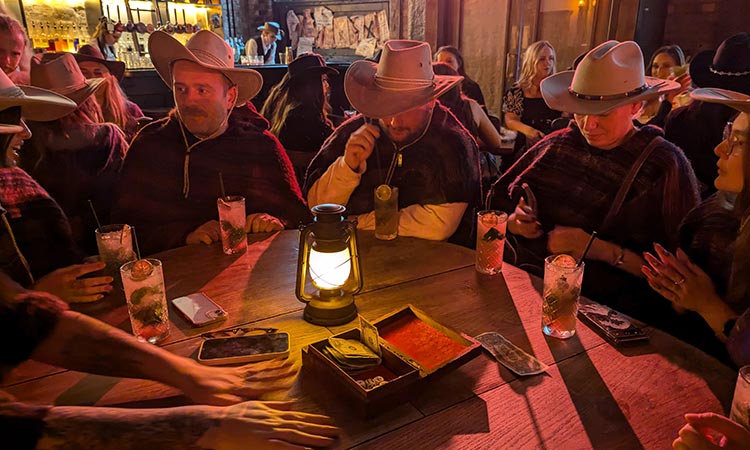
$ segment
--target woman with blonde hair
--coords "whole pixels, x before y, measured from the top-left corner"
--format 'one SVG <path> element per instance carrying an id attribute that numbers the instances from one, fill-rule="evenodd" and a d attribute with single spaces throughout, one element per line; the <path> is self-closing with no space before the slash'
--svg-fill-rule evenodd
<path id="1" fill-rule="evenodd" d="M 524 53 L 521 73 L 518 80 L 505 94 L 502 107 L 504 121 L 507 128 L 519 132 L 519 136 L 516 142 L 516 154 L 530 147 L 547 134 L 552 131 L 551 125 L 553 120 L 561 116 L 561 112 L 553 110 L 548 107 L 541 95 L 540 84 L 542 80 L 556 73 L 556 57 L 554 49 L 548 41 L 539 41 L 530 45 Z"/>
<path id="2" fill-rule="evenodd" d="M 118 61 L 107 61 L 102 54 L 96 47 L 87 44 L 81 47 L 74 56 L 83 75 L 88 79 L 103 78 L 107 80 L 95 93 L 96 100 L 101 108 L 104 121 L 117 125 L 125 134 L 126 139 L 129 143 L 137 132 L 145 116 L 139 106 L 128 100 L 119 83 L 125 73 L 125 63 Z"/>

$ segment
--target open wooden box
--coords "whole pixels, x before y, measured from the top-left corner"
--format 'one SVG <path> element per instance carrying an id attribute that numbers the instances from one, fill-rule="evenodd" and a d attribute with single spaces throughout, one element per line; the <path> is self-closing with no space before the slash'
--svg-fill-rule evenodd
<path id="1" fill-rule="evenodd" d="M 480 343 L 465 334 L 457 332 L 435 321 L 425 313 L 409 304 L 374 321 L 380 335 L 380 344 L 383 361 L 379 367 L 348 374 L 322 352 L 327 344 L 327 339 L 311 344 L 302 350 L 303 368 L 312 372 L 323 380 L 333 389 L 345 393 L 362 416 L 368 417 L 410 400 L 406 389 L 422 379 L 435 373 L 447 371 L 464 363 L 481 353 Z M 379 375 L 387 382 L 371 389 L 365 389 L 356 382 Z M 334 336 L 340 338 L 360 340 L 360 331 L 357 327 Z"/>

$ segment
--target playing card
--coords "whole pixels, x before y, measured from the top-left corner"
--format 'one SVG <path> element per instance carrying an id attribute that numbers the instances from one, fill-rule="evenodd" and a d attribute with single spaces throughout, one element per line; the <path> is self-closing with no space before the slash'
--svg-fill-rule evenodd
<path id="1" fill-rule="evenodd" d="M 379 338 L 379 334 L 377 328 L 360 315 L 359 317 L 362 342 L 371 350 L 379 356 L 382 356 L 380 347 Z"/>
<path id="2" fill-rule="evenodd" d="M 535 375 L 547 371 L 548 366 L 527 353 L 502 336 L 501 334 L 494 332 L 485 332 L 475 338 L 481 342 L 482 346 L 492 354 L 496 360 L 515 373 L 520 376 Z"/>

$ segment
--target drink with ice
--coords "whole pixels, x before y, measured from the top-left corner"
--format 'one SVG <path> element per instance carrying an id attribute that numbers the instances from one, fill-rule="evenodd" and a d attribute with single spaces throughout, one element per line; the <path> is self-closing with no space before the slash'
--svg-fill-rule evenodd
<path id="1" fill-rule="evenodd" d="M 247 235 L 245 231 L 246 216 L 245 213 L 245 198 L 241 196 L 229 196 L 225 197 L 220 197 L 217 202 L 223 251 L 227 255 L 243 253 L 247 248 Z"/>
<path id="2" fill-rule="evenodd" d="M 542 316 L 542 330 L 546 335 L 563 339 L 572 337 L 575 333 L 577 310 L 584 270 L 584 263 L 577 265 L 576 260 L 568 255 L 555 255 L 545 258 Z"/>
<path id="3" fill-rule="evenodd" d="M 493 275 L 501 272 L 502 268 L 503 257 L 508 214 L 500 211 L 488 210 L 486 211 L 481 211 L 477 213 L 477 226 L 476 259 L 475 266 L 477 271 L 481 273 Z"/>
<path id="4" fill-rule="evenodd" d="M 747 428 L 750 428 L 750 366 L 745 366 L 740 369 L 737 380 L 732 404 L 729 418 Z"/>
<path id="5" fill-rule="evenodd" d="M 132 261 L 136 258 L 133 250 L 132 237 L 132 230 L 130 226 L 126 224 L 114 224 L 110 225 L 106 225 L 96 229 L 95 233 L 99 256 L 100 260 L 106 264 L 106 274 L 116 278 L 120 267 L 127 262 Z"/>
<path id="6" fill-rule="evenodd" d="M 123 285 L 125 292 L 133 334 L 140 339 L 153 343 L 158 343 L 169 335 L 169 324 L 167 302 L 161 261 L 150 258 L 126 263 L 120 269 Z"/>
<path id="7" fill-rule="evenodd" d="M 375 238 L 382 240 L 392 240 L 396 238 L 398 234 L 399 219 L 398 200 L 398 195 L 399 191 L 397 187 L 393 187 L 386 185 L 381 185 L 376 189 L 375 194 L 374 206 L 375 212 Z"/>

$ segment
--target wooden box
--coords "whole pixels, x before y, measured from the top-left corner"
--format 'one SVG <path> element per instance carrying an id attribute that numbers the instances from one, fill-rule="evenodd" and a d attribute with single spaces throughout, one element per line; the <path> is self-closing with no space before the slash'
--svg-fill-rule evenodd
<path id="1" fill-rule="evenodd" d="M 325 355 L 323 351 L 327 344 L 327 339 L 311 344 L 302 350 L 303 369 L 310 372 L 335 393 L 341 392 L 347 396 L 362 416 L 369 417 L 409 400 L 410 387 L 432 374 L 449 370 L 466 362 L 481 353 L 480 343 L 465 334 L 457 332 L 435 321 L 425 313 L 410 304 L 374 321 L 380 335 L 380 344 L 383 361 L 378 367 L 355 373 L 347 373 Z M 371 389 L 365 389 L 356 382 L 377 375 L 383 376 L 387 382 Z M 360 340 L 360 331 L 357 327 L 334 336 L 340 338 Z"/>

